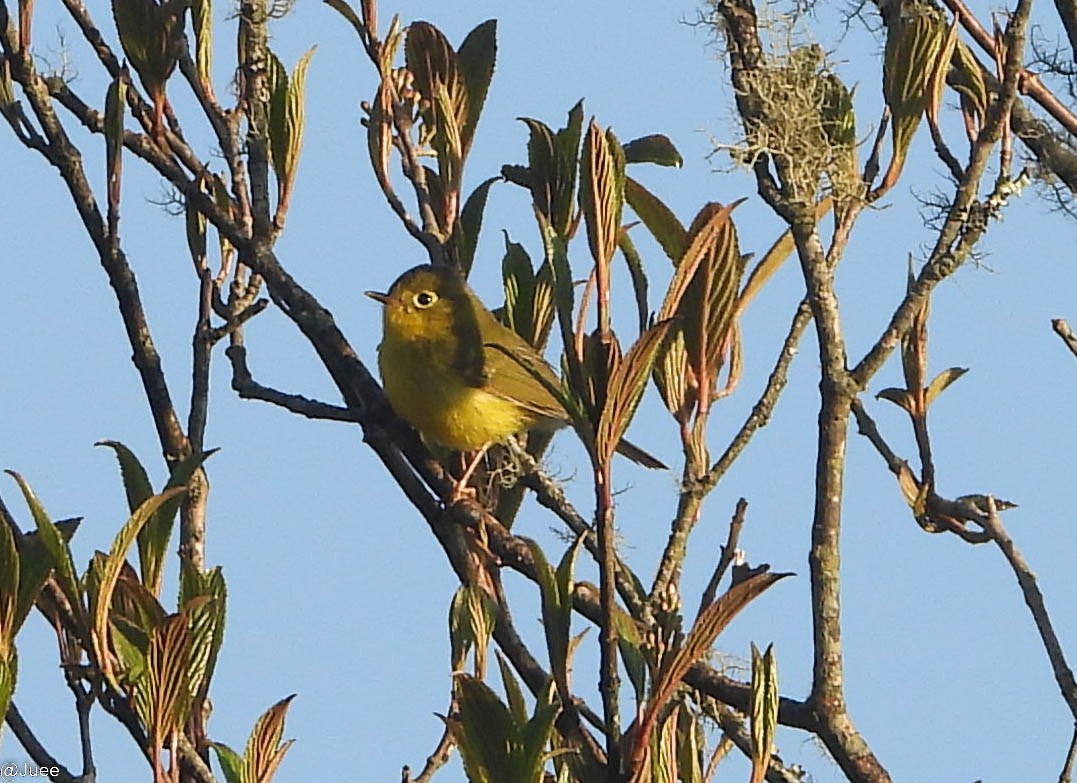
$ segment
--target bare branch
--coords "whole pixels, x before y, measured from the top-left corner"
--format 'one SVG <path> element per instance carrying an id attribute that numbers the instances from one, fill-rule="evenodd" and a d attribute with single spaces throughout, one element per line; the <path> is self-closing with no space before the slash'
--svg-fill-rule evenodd
<path id="1" fill-rule="evenodd" d="M 35 764 L 41 767 L 55 768 L 59 772 L 50 779 L 59 783 L 77 783 L 77 779 L 54 757 L 46 750 L 22 716 L 15 703 L 11 701 L 6 714 L 6 722 L 22 746 Z"/>
<path id="2" fill-rule="evenodd" d="M 738 501 L 730 523 L 726 543 L 721 546 L 720 556 L 713 573 L 702 595 L 697 615 L 701 614 L 706 607 L 713 603 L 717 595 L 717 589 L 725 573 L 734 560 L 740 533 L 744 523 L 748 502 L 742 497 Z"/>

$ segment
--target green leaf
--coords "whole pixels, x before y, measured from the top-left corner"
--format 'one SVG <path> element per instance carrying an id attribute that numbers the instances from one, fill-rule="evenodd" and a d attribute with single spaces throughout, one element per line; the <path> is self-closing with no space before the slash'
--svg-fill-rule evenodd
<path id="1" fill-rule="evenodd" d="M 165 84 L 177 64 L 176 53 L 180 51 L 183 34 L 185 4 L 175 3 L 159 3 L 154 0 L 112 0 L 112 9 L 121 45 L 128 60 L 137 73 L 154 103 L 154 120 L 153 125 L 155 133 L 163 130 L 163 112 L 165 101 Z"/>
<path id="2" fill-rule="evenodd" d="M 127 446 L 117 441 L 107 440 L 96 442 L 94 446 L 103 446 L 113 449 L 120 466 L 122 480 L 126 494 L 129 511 L 133 512 L 154 494 L 147 472 L 137 457 Z"/>
<path id="3" fill-rule="evenodd" d="M 449 622 L 451 666 L 455 669 L 461 667 L 468 650 L 474 643 L 471 633 L 471 626 L 467 619 L 466 587 L 462 584 L 455 592 L 450 603 Z"/>
<path id="4" fill-rule="evenodd" d="M 475 27 L 467 36 L 460 46 L 457 55 L 460 71 L 463 77 L 467 93 L 467 116 L 461 132 L 464 156 L 469 151 L 493 75 L 495 66 L 497 47 L 496 37 L 497 23 L 496 19 L 490 19 Z"/>
<path id="5" fill-rule="evenodd" d="M 939 395 L 955 381 L 968 372 L 968 368 L 951 367 L 937 375 L 931 382 L 927 388 L 925 398 L 925 405 L 930 406 Z"/>
<path id="6" fill-rule="evenodd" d="M 498 651 L 496 655 L 504 688 L 506 693 L 510 715 L 516 724 L 521 725 L 527 721 L 526 704 L 522 690 L 506 658 Z"/>
<path id="7" fill-rule="evenodd" d="M 8 524 L 0 520 L 0 660 L 5 660 L 14 646 L 14 640 L 18 630 L 17 620 L 20 590 L 20 560 L 12 530 Z"/>
<path id="8" fill-rule="evenodd" d="M 549 743 L 555 721 L 560 711 L 558 704 L 537 702 L 534 716 L 519 730 L 520 748 L 514 768 L 517 773 L 517 779 L 527 783 L 543 783 L 546 757 L 544 750 Z"/>
<path id="9" fill-rule="evenodd" d="M 619 232 L 618 245 L 626 262 L 632 282 L 637 307 L 638 327 L 641 333 L 646 329 L 649 318 L 648 293 L 648 282 L 642 259 L 628 232 L 623 229 Z"/>
<path id="10" fill-rule="evenodd" d="M 465 202 L 459 219 L 455 225 L 455 232 L 457 239 L 457 264 L 466 278 L 469 274 L 472 268 L 480 234 L 489 191 L 493 184 L 500 181 L 501 177 L 490 177 L 473 190 Z"/>
<path id="11" fill-rule="evenodd" d="M 38 538 L 49 557 L 58 585 L 69 603 L 72 611 L 77 619 L 81 619 L 83 606 L 81 591 L 76 577 L 70 550 L 60 531 L 51 521 L 31 488 L 21 475 L 13 471 L 5 471 L 16 480 L 34 519 L 37 530 Z"/>
<path id="12" fill-rule="evenodd" d="M 543 623 L 552 674 L 563 697 L 568 693 L 568 649 L 570 633 L 571 611 L 571 597 L 566 606 L 566 597 L 561 588 L 561 581 L 550 565 L 538 543 L 529 539 L 524 539 L 531 553 L 540 590 Z M 568 567 L 571 573 L 571 563 Z"/>
<path id="13" fill-rule="evenodd" d="M 16 545 L 19 552 L 18 594 L 14 614 L 13 627 L 17 631 L 25 621 L 53 567 L 53 561 L 41 542 L 40 537 L 35 533 L 23 535 Z M 64 540 L 68 539 L 70 535 L 65 536 L 60 522 L 57 526 Z"/>
<path id="14" fill-rule="evenodd" d="M 516 779 L 514 763 L 509 751 L 516 733 L 509 710 L 486 684 L 468 675 L 458 675 L 454 682 L 459 708 L 459 718 L 447 718 L 447 724 L 459 747 L 466 774 L 470 783 L 501 783 Z"/>
<path id="15" fill-rule="evenodd" d="M 17 657 L 13 647 L 9 654 L 0 655 L 0 714 L 6 715 L 12 700 L 17 680 Z"/>
<path id="16" fill-rule="evenodd" d="M 606 401 L 596 428 L 596 453 L 600 462 L 605 462 L 611 458 L 635 414 L 660 347 L 671 325 L 672 321 L 663 321 L 647 329 L 637 340 L 610 376 Z"/>
<path id="17" fill-rule="evenodd" d="M 303 139 L 304 123 L 305 81 L 310 62 L 316 47 L 311 47 L 298 61 L 290 77 L 283 65 L 271 50 L 267 50 L 267 78 L 270 93 L 269 112 L 269 147 L 274 170 L 278 181 L 282 200 L 293 186 Z"/>
<path id="18" fill-rule="evenodd" d="M 502 274 L 505 296 L 504 323 L 534 347 L 532 315 L 534 311 L 535 277 L 531 259 L 522 245 L 511 241 L 507 232 L 504 232 L 505 252 L 502 261 Z"/>
<path id="19" fill-rule="evenodd" d="M 658 198 L 632 177 L 625 176 L 625 200 L 651 233 L 669 258 L 675 263 L 681 260 L 687 240 L 687 232 L 683 225 L 673 212 Z"/>
<path id="20" fill-rule="evenodd" d="M 224 743 L 216 742 L 210 742 L 210 746 L 216 751 L 218 762 L 223 772 L 227 783 L 245 783 L 243 776 L 244 763 L 242 758 L 232 749 Z M 332 5 L 333 0 L 325 0 Z"/>
<path id="21" fill-rule="evenodd" d="M 703 783 L 704 777 L 703 752 L 705 747 L 703 732 L 698 718 L 686 707 L 682 707 L 677 714 L 677 766 L 682 783 Z"/>
<path id="22" fill-rule="evenodd" d="M 641 137 L 625 144 L 623 148 L 624 156 L 627 163 L 652 163 L 663 166 L 680 168 L 683 164 L 683 159 L 669 138 L 661 134 L 654 134 Z"/>
<path id="23" fill-rule="evenodd" d="M 107 91 L 105 106 L 106 171 L 107 175 L 109 204 L 114 208 L 120 203 L 120 184 L 121 180 L 123 139 L 127 89 L 126 72 L 122 71 L 111 83 Z"/>
<path id="24" fill-rule="evenodd" d="M 148 654 L 150 637 L 146 631 L 119 617 L 111 617 L 110 622 L 111 640 L 113 648 L 119 660 L 122 671 L 122 682 L 127 683 L 137 683 L 146 673 L 146 655 Z"/>
<path id="25" fill-rule="evenodd" d="M 502 272 L 506 301 L 504 312 L 504 320 L 507 325 L 538 351 L 542 351 L 548 339 L 554 316 L 554 296 L 552 270 L 548 263 L 543 263 L 537 273 L 533 270 L 531 259 L 522 245 L 512 242 L 505 232 L 505 254 L 502 261 Z"/>

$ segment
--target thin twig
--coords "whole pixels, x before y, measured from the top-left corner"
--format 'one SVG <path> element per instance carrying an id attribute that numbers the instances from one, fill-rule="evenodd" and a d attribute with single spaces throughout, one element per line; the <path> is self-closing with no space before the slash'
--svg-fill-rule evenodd
<path id="1" fill-rule="evenodd" d="M 1077 357 L 1077 335 L 1075 335 L 1066 320 L 1060 318 L 1052 320 L 1052 327 L 1055 332 L 1063 341 L 1068 349 Z"/>
<path id="2" fill-rule="evenodd" d="M 1064 765 L 1059 777 L 1059 783 L 1071 783 L 1074 765 L 1077 758 L 1077 724 L 1075 724 L 1073 736 L 1067 753 Z"/>
<path id="3" fill-rule="evenodd" d="M 1030 96 L 1072 135 L 1077 135 L 1077 118 L 1070 109 L 1060 102 L 1056 96 L 1042 83 L 1037 75 L 1019 66 L 1015 73 L 1021 92 Z M 960 19 L 961 23 L 983 50 L 993 58 L 997 57 L 994 38 L 980 23 L 961 0 L 943 0 L 944 4 Z M 1018 9 L 1012 17 L 1020 16 L 1020 3 Z"/>
<path id="4" fill-rule="evenodd" d="M 226 356 L 230 359 L 232 368 L 232 387 L 241 398 L 264 401 L 284 408 L 291 412 L 313 419 L 356 423 L 360 420 L 354 410 L 307 398 L 301 395 L 282 392 L 262 385 L 254 380 L 247 365 L 245 346 L 233 345 L 226 350 Z"/>
<path id="5" fill-rule="evenodd" d="M 433 775 L 451 759 L 452 751 L 456 744 L 451 731 L 446 727 L 434 751 L 429 755 L 419 776 L 414 779 L 410 777 L 410 770 L 405 766 L 403 780 L 415 783 L 427 783 L 432 779 Z"/>
<path id="6" fill-rule="evenodd" d="M 738 501 L 731 519 L 726 543 L 722 545 L 720 556 L 713 573 L 702 595 L 697 617 L 702 613 L 705 608 L 714 602 L 717 594 L 718 587 L 727 570 L 734 560 L 740 533 L 745 520 L 745 515 L 748 504 L 745 498 L 741 497 Z"/>
<path id="7" fill-rule="evenodd" d="M 1058 687 L 1073 716 L 1077 720 L 1077 683 L 1072 670 L 1066 661 L 1065 654 L 1056 634 L 1034 572 L 1004 527 L 998 513 L 998 505 L 995 497 L 987 496 L 986 501 L 986 515 L 984 519 L 984 526 L 1006 558 L 1014 573 L 1047 653 Z"/>

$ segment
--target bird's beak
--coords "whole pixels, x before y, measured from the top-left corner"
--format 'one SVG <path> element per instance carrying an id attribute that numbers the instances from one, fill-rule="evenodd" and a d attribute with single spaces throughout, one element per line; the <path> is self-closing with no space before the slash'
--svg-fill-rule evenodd
<path id="1" fill-rule="evenodd" d="M 388 294 L 369 290 L 364 292 L 366 296 L 384 305 L 389 303 L 390 299 Z"/>

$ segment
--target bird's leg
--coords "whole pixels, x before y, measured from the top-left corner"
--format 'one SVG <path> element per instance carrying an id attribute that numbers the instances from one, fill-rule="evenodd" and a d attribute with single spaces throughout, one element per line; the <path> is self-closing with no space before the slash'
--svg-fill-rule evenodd
<path id="1" fill-rule="evenodd" d="M 478 494 L 476 489 L 467 485 L 469 481 L 488 450 L 489 444 L 477 451 L 469 465 L 464 462 L 464 453 L 461 453 L 461 462 L 462 466 L 466 466 L 461 476 L 454 485 L 450 499 L 450 503 L 469 497 L 474 497 Z"/>

